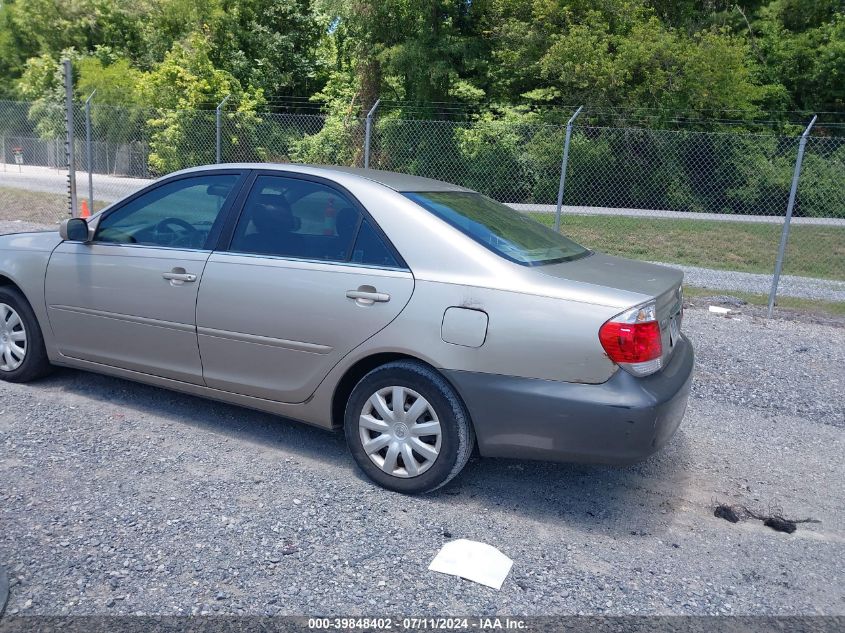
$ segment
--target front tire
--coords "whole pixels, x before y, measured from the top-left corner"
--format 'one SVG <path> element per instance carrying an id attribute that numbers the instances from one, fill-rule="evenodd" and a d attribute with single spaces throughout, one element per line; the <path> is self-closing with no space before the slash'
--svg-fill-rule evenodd
<path id="1" fill-rule="evenodd" d="M 26 298 L 15 288 L 4 286 L 0 288 L 0 380 L 18 383 L 27 382 L 43 376 L 50 372 L 51 368 L 45 349 L 42 333 L 36 317 Z"/>
<path id="2" fill-rule="evenodd" d="M 380 366 L 364 376 L 353 391 L 347 403 L 344 422 L 346 440 L 355 461 L 370 479 L 387 489 L 408 494 L 416 494 L 430 492 L 444 485 L 460 472 L 469 458 L 475 443 L 475 436 L 466 408 L 452 386 L 432 368 L 417 361 L 397 361 Z"/>

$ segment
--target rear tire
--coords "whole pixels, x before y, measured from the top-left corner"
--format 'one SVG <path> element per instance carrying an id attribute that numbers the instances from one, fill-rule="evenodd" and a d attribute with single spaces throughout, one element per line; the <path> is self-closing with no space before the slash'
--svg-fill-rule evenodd
<path id="1" fill-rule="evenodd" d="M 0 380 L 17 383 L 32 381 L 49 373 L 52 369 L 47 356 L 40 326 L 30 305 L 21 292 L 15 288 L 7 286 L 0 286 Z"/>
<path id="2" fill-rule="evenodd" d="M 408 494 L 428 493 L 443 486 L 460 472 L 469 458 L 475 444 L 475 434 L 466 408 L 452 386 L 432 368 L 417 361 L 395 361 L 374 369 L 357 384 L 347 403 L 344 420 L 344 427 L 347 444 L 357 464 L 371 480 L 387 489 Z"/>

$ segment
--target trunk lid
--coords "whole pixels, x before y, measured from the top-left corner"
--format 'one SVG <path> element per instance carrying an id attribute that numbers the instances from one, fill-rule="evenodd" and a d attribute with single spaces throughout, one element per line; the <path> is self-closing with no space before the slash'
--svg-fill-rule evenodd
<path id="1" fill-rule="evenodd" d="M 537 271 L 550 276 L 644 295 L 643 302 L 653 298 L 656 302 L 656 311 L 661 333 L 663 366 L 665 367 L 680 336 L 682 313 L 682 292 L 683 272 L 678 269 L 646 262 L 616 257 L 599 253 L 594 253 L 586 257 L 569 262 L 537 267 Z"/>
<path id="2" fill-rule="evenodd" d="M 598 253 L 595 253 L 577 260 L 536 267 L 537 271 L 550 276 L 642 294 L 651 297 L 657 298 L 679 287 L 683 280 L 683 272 L 677 269 L 635 260 L 621 258 Z"/>

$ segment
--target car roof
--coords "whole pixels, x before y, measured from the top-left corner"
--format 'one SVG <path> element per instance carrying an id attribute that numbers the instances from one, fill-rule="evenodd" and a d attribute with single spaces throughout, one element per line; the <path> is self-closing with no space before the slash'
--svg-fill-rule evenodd
<path id="1" fill-rule="evenodd" d="M 418 176 L 389 171 L 351 167 L 332 166 L 321 168 L 331 171 L 356 175 L 371 180 L 400 192 L 447 191 L 458 191 L 467 192 L 471 190 L 452 183 Z"/>
<path id="2" fill-rule="evenodd" d="M 186 173 L 216 169 L 247 169 L 276 170 L 282 172 L 295 172 L 331 178 L 333 174 L 347 174 L 378 183 L 398 192 L 440 192 L 447 191 L 472 192 L 472 190 L 450 183 L 443 181 L 395 172 L 353 167 L 279 163 L 232 163 L 228 164 L 219 164 L 190 168 L 178 173 Z"/>

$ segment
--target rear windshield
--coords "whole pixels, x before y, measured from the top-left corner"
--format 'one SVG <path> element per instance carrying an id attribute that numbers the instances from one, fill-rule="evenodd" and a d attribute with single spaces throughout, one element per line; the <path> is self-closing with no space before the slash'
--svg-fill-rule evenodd
<path id="1" fill-rule="evenodd" d="M 589 254 L 589 250 L 523 214 L 478 193 L 449 191 L 445 192 L 415 192 L 402 194 L 436 216 L 444 220 L 484 246 L 511 261 L 524 265 L 535 266 L 573 260 Z"/>

